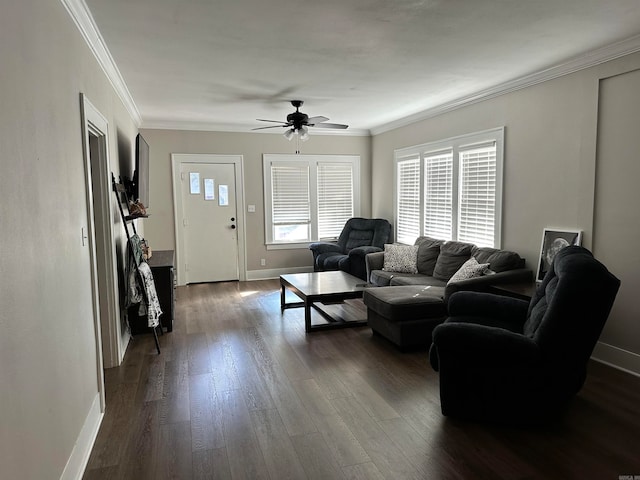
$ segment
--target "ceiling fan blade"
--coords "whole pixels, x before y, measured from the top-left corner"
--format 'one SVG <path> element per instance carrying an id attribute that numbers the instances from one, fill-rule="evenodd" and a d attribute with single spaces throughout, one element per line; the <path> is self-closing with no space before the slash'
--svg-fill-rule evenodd
<path id="1" fill-rule="evenodd" d="M 339 129 L 347 129 L 348 125 L 332 123 L 326 123 L 322 122 L 314 125 L 310 125 L 310 126 L 314 126 L 316 128 L 320 128 Z"/>
<path id="2" fill-rule="evenodd" d="M 284 124 L 287 122 L 273 120 L 261 119 L 255 119 L 258 121 L 268 122 L 275 123 Z"/>
<path id="3" fill-rule="evenodd" d="M 288 127 L 290 126 L 286 124 L 282 124 L 280 125 L 276 125 L 261 127 L 259 127 L 251 129 L 252 130 L 257 130 L 273 128 L 284 127 Z"/>
<path id="4" fill-rule="evenodd" d="M 314 125 L 320 123 L 325 122 L 330 119 L 329 118 L 322 116 L 315 116 L 307 119 L 307 125 Z"/>

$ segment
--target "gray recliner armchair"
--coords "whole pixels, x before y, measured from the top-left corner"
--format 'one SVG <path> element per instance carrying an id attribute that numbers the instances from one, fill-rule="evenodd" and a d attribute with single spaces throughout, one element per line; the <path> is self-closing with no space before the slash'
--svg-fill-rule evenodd
<path id="1" fill-rule="evenodd" d="M 445 416 L 518 424 L 529 424 L 548 419 L 561 412 L 575 394 L 581 389 L 586 378 L 587 364 L 613 305 L 620 283 L 586 248 L 570 246 L 561 250 L 554 259 L 553 264 L 530 302 L 486 293 L 458 292 L 452 295 L 448 304 L 449 318 L 434 329 L 430 357 L 431 366 L 439 372 L 441 408 Z"/>
<path id="2" fill-rule="evenodd" d="M 314 271 L 322 271 L 341 270 L 364 280 L 367 276 L 365 261 L 366 254 L 384 250 L 384 244 L 390 242 L 392 232 L 391 225 L 386 219 L 370 219 L 355 217 L 348 220 L 336 242 L 312 242 L 309 247 L 313 254 Z"/>

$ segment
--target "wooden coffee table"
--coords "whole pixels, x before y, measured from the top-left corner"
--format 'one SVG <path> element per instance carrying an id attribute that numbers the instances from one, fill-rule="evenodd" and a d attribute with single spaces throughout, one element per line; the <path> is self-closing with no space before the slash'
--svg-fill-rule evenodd
<path id="1" fill-rule="evenodd" d="M 336 318 L 322 308 L 321 303 L 328 304 L 342 302 L 349 299 L 361 298 L 367 284 L 364 280 L 341 271 L 330 271 L 326 272 L 318 272 L 280 275 L 281 295 L 281 309 L 304 307 L 305 311 L 305 332 L 328 329 L 367 325 L 367 318 L 354 319 Z M 329 322 L 324 324 L 312 325 L 311 320 L 311 306 Z M 286 303 L 285 297 L 286 289 L 288 289 L 300 298 L 303 302 Z"/>

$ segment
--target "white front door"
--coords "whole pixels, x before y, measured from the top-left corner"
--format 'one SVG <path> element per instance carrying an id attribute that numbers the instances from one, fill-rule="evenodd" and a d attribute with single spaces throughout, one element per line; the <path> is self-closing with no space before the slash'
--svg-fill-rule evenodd
<path id="1" fill-rule="evenodd" d="M 238 219 L 236 201 L 236 166 L 232 163 L 181 163 L 180 168 L 182 211 L 183 255 L 185 283 L 213 282 L 239 279 L 238 256 Z"/>

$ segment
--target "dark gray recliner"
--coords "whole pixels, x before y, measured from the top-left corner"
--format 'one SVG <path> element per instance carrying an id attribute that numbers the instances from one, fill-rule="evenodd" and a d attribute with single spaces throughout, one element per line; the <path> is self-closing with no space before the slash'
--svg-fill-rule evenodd
<path id="1" fill-rule="evenodd" d="M 505 423 L 532 423 L 551 418 L 562 410 L 582 387 L 586 377 L 587 364 L 614 302 L 620 283 L 586 248 L 570 246 L 561 250 L 554 259 L 553 264 L 530 302 L 491 294 L 472 292 L 458 292 L 452 295 L 448 304 L 449 318 L 434 329 L 430 357 L 431 366 L 439 372 L 441 408 L 444 415 L 448 416 Z"/>
<path id="2" fill-rule="evenodd" d="M 391 225 L 386 219 L 370 219 L 355 217 L 348 220 L 336 242 L 313 242 L 309 247 L 313 254 L 314 271 L 330 271 L 341 270 L 364 280 L 367 275 L 365 261 L 366 254 L 384 250 L 384 244 L 390 242 L 392 232 Z"/>

